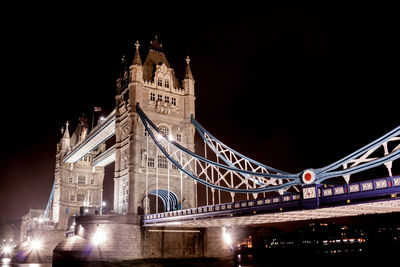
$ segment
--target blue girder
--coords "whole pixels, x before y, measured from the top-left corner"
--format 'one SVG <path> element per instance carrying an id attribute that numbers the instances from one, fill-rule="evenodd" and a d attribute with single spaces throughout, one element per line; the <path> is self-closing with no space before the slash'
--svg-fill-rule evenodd
<path id="1" fill-rule="evenodd" d="M 216 155 L 224 161 L 227 165 L 212 161 L 200 156 L 185 148 L 175 141 L 169 141 L 167 137 L 159 131 L 157 126 L 150 120 L 137 103 L 136 108 L 140 118 L 144 125 L 146 130 L 156 145 L 160 150 L 176 167 L 194 180 L 204 185 L 220 190 L 236 193 L 258 193 L 272 191 L 276 191 L 287 188 L 292 186 L 303 185 L 302 176 L 303 172 L 293 174 L 276 169 L 258 162 L 249 158 L 230 148 L 218 140 L 207 131 L 192 117 L 191 121 L 202 138 L 212 149 Z M 181 166 L 176 160 L 172 158 L 162 145 L 158 142 L 153 133 L 149 128 L 149 125 L 157 133 L 163 136 L 165 140 L 180 150 L 201 161 L 219 168 L 239 173 L 245 177 L 252 176 L 279 179 L 285 179 L 290 181 L 283 184 L 265 187 L 249 189 L 231 188 L 213 184 L 203 180 Z M 400 135 L 400 126 L 381 137 L 351 154 L 325 167 L 316 169 L 311 169 L 315 175 L 314 183 L 318 184 L 330 178 L 353 174 L 376 167 L 385 163 L 394 161 L 400 157 L 400 150 L 393 151 L 378 159 L 375 159 L 358 166 L 354 166 L 346 169 L 336 170 L 350 161 L 387 142 L 391 139 Z M 213 147 L 205 137 L 204 133 L 208 135 L 214 141 L 223 147 L 236 155 L 245 159 L 252 163 L 271 171 L 276 172 L 276 174 L 263 173 L 244 170 L 236 167 L 217 151 Z"/>

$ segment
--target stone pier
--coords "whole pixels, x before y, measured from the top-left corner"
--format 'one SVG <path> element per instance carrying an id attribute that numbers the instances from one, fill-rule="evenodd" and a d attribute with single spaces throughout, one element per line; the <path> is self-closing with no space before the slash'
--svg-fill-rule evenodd
<path id="1" fill-rule="evenodd" d="M 140 216 L 134 215 L 98 215 L 94 216 L 87 216 L 77 217 L 76 224 L 75 235 L 68 237 L 64 240 L 54 249 L 53 258 L 54 263 L 70 261 L 78 262 L 97 261 L 115 262 L 128 261 L 158 259 L 176 259 L 199 258 L 232 258 L 232 253 L 231 248 L 225 245 L 223 241 L 221 228 L 197 228 L 173 227 L 144 227 L 140 226 Z"/>

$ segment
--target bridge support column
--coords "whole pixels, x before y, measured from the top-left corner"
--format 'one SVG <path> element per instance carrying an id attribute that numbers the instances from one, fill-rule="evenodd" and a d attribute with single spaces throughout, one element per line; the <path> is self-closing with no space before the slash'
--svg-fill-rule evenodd
<path id="1" fill-rule="evenodd" d="M 55 266 L 59 263 L 63 263 L 67 261 L 76 262 L 99 261 L 115 262 L 154 259 L 160 260 L 167 259 L 202 258 L 232 258 L 233 252 L 232 248 L 224 243 L 222 228 L 190 228 L 175 226 L 177 227 L 146 227 L 140 226 L 140 216 L 134 215 L 102 215 L 100 216 L 85 216 L 77 217 L 76 224 L 75 235 L 65 238 L 62 242 L 58 244 L 53 253 L 53 262 Z"/>

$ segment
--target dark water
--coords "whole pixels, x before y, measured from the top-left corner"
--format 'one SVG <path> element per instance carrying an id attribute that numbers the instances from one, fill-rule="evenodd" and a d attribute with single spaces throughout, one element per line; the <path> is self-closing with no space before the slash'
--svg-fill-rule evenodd
<path id="1" fill-rule="evenodd" d="M 60 264 L 44 263 L 39 264 L 35 263 L 1 263 L 0 267 L 22 266 L 27 267 L 46 267 L 69 266 L 102 267 L 130 267 L 134 266 L 145 267 L 159 267 L 182 266 L 186 266 L 201 267 L 205 266 L 210 267 L 224 267 L 233 266 L 240 267 L 245 266 L 258 267 L 265 266 L 269 267 L 276 266 L 296 266 L 319 267 L 324 267 L 335 266 L 339 267 L 350 266 L 354 267 L 361 266 L 377 266 L 381 265 L 386 266 L 390 266 L 393 261 L 393 254 L 385 255 L 370 255 L 360 254 L 356 255 L 352 254 L 342 255 L 303 255 L 287 253 L 285 254 L 266 257 L 256 257 L 252 255 L 241 255 L 236 256 L 236 259 L 228 260 L 204 260 L 200 259 L 182 260 L 152 261 L 129 263 L 91 263 L 79 264 L 75 262 L 72 262 Z"/>

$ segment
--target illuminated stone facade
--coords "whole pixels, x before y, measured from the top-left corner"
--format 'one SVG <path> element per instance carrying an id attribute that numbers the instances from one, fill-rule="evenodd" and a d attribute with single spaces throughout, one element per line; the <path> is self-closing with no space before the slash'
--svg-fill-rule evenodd
<path id="1" fill-rule="evenodd" d="M 157 192 L 156 189 L 168 191 L 168 176 L 169 178 L 169 190 L 171 198 L 170 210 L 178 209 L 181 205 L 183 208 L 194 207 L 195 186 L 193 181 L 184 177 L 181 178 L 181 174 L 164 156 L 156 147 L 147 134 L 136 112 L 136 103 L 139 103 L 142 109 L 163 133 L 178 142 L 183 146 L 194 152 L 194 128 L 190 122 L 191 115 L 195 115 L 194 81 L 187 58 L 186 72 L 181 86 L 174 73 L 162 50 L 162 46 L 156 38 L 151 44 L 148 54 L 143 64 L 139 52 L 139 44 L 136 42 L 136 50 L 132 65 L 125 67 L 117 81 L 116 112 L 116 122 L 115 126 L 116 144 L 114 188 L 114 211 L 118 213 L 143 214 L 146 209 L 155 211 L 153 202 L 148 201 L 147 194 Z M 172 196 L 177 198 L 178 202 L 172 205 Z M 146 186 L 146 174 L 148 170 L 147 189 Z M 149 146 L 147 152 L 147 138 L 149 138 Z M 157 202 L 162 202 L 161 197 Z"/>
<path id="2" fill-rule="evenodd" d="M 99 146 L 74 164 L 61 162 L 65 155 L 74 147 L 84 142 L 88 129 L 86 120 L 82 117 L 74 132 L 70 138 L 67 122 L 66 129 L 62 130 L 63 136 L 57 146 L 55 173 L 55 181 L 53 201 L 50 219 L 57 224 L 57 229 L 67 229 L 70 216 L 78 214 L 81 206 L 92 207 L 100 207 L 102 202 L 104 171 L 104 167 L 92 167 L 92 162 L 95 155 L 105 150 L 105 143 Z"/>

